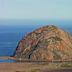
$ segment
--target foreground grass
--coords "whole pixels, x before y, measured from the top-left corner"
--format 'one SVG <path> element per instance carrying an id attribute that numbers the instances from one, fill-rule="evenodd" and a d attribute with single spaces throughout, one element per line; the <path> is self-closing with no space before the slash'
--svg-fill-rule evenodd
<path id="1" fill-rule="evenodd" d="M 72 68 L 72 63 L 65 63 L 61 64 L 61 67 L 66 68 Z"/>
<path id="2" fill-rule="evenodd" d="M 52 70 L 52 72 L 54 71 L 55 72 L 54 70 L 61 70 L 61 69 L 72 69 L 72 62 L 15 62 L 15 63 L 0 63 L 0 72 L 51 72 L 51 71 L 48 70 Z M 56 71 L 56 72 L 58 72 Z M 72 71 L 71 72 L 72 72 Z"/>
<path id="3" fill-rule="evenodd" d="M 69 62 L 63 62 L 61 63 L 33 63 L 31 64 L 31 68 L 29 69 L 28 67 L 28 70 L 24 71 L 26 70 L 20 71 L 15 71 L 18 72 L 42 72 L 46 70 L 54 70 L 67 69 L 71 68 L 72 70 L 72 62 L 67 63 Z"/>

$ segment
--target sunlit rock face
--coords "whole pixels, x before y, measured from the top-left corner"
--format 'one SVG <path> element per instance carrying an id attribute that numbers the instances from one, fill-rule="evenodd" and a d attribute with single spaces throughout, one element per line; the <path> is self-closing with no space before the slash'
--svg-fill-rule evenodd
<path id="1" fill-rule="evenodd" d="M 53 61 L 57 60 L 58 61 L 59 60 L 64 61 L 68 61 L 72 59 L 72 37 L 66 32 L 60 29 L 55 26 L 51 25 L 52 26 L 45 26 L 35 30 L 27 35 L 21 40 L 20 41 L 18 44 L 15 52 L 14 55 L 15 58 L 21 58 L 23 60 L 24 59 L 25 61 L 25 59 L 29 60 L 38 61 Z"/>

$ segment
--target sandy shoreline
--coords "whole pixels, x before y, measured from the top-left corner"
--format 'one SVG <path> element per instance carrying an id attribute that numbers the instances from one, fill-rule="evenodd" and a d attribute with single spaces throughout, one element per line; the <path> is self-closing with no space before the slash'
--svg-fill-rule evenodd
<path id="1" fill-rule="evenodd" d="M 32 64 L 26 63 L 0 63 L 0 72 L 10 72 L 23 71 L 28 71 L 28 68 L 29 70 L 32 66 Z"/>
<path id="2" fill-rule="evenodd" d="M 59 71 L 58 68 L 56 68 L 54 64 L 43 64 L 29 63 L 24 63 L 26 62 L 22 63 L 18 62 L 16 63 L 0 63 L 0 72 L 55 72 L 56 71 L 57 72 L 61 72 L 59 68 Z M 72 72 L 72 69 L 68 70 L 67 67 L 64 72 L 67 72 L 65 71 L 69 72 L 68 71 L 71 72 Z M 61 71 L 63 72 L 63 70 Z M 55 71 L 55 69 L 56 69 L 56 70 Z M 66 69 L 67 69 L 67 70 L 66 71 Z M 50 70 L 51 70 L 52 71 L 50 71 Z"/>
<path id="3" fill-rule="evenodd" d="M 37 64 L 29 63 L 0 63 L 0 72 L 32 72 L 32 70 L 40 70 L 46 67 L 47 69 L 46 65 L 45 67 L 40 65 L 39 67 Z"/>
<path id="4" fill-rule="evenodd" d="M 5 60 L 11 59 L 15 60 L 15 58 L 14 57 L 6 56 L 0 56 L 0 59 L 7 59 Z"/>
<path id="5" fill-rule="evenodd" d="M 8 61 L 8 63 L 2 62 L 4 63 L 0 63 L 0 72 L 72 72 L 72 68 L 69 69 L 69 71 L 66 67 L 63 71 L 63 68 L 60 68 L 60 64 L 58 63 L 44 63 L 30 62 L 13 62 L 9 63 Z M 4 59 L 8 60 L 9 59 L 13 59 L 14 61 L 14 58 L 12 57 L 6 56 L 2 56 L 4 57 L 0 57 L 0 59 Z M 66 69 L 67 69 L 67 70 L 66 71 Z"/>

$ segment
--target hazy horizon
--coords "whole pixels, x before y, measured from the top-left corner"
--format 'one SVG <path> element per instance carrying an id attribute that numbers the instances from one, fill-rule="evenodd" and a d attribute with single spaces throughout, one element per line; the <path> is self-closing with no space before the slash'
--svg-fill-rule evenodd
<path id="1" fill-rule="evenodd" d="M 61 20 L 59 19 L 64 20 L 72 20 L 72 14 L 71 16 L 72 12 L 72 0 L 0 0 L 0 19 L 48 19 L 46 20 L 51 19 L 58 19 Z"/>

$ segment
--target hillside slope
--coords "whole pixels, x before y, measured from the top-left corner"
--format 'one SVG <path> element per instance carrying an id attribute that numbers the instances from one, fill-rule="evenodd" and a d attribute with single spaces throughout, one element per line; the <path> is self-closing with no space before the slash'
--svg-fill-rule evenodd
<path id="1" fill-rule="evenodd" d="M 16 50 L 14 54 L 14 57 L 19 58 L 21 58 L 23 60 L 24 59 L 36 61 L 49 61 L 60 60 L 64 61 L 65 59 L 65 61 L 72 60 L 72 37 L 66 32 L 60 29 L 55 26 L 51 25 L 52 26 L 45 26 L 35 30 L 35 31 L 32 32 L 27 35 L 21 40 L 20 41 L 17 46 Z"/>

